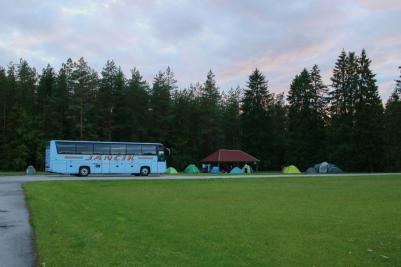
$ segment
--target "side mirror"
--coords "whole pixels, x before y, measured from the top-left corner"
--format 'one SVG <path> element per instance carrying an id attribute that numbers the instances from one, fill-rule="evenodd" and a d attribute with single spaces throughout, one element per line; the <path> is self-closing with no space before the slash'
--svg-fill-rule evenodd
<path id="1" fill-rule="evenodd" d="M 169 148 L 165 148 L 165 150 L 164 148 L 165 154 L 167 157 L 171 155 L 171 152 Z"/>

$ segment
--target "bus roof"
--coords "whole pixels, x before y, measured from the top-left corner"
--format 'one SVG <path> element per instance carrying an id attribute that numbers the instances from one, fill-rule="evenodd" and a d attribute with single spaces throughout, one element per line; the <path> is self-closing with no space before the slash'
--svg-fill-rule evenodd
<path id="1" fill-rule="evenodd" d="M 66 142 L 83 143 L 100 143 L 117 144 L 137 144 L 154 145 L 162 145 L 164 144 L 158 143 L 140 142 L 122 142 L 104 141 L 86 141 L 88 140 L 83 141 L 65 140 L 50 140 L 50 142 L 54 141 L 55 142 Z"/>

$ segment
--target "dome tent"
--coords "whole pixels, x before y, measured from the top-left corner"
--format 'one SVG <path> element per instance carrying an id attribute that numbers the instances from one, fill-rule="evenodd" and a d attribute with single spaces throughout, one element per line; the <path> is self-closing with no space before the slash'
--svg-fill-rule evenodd
<path id="1" fill-rule="evenodd" d="M 334 164 L 332 164 L 327 162 L 323 162 L 314 165 L 313 168 L 316 172 L 317 173 L 322 174 L 333 173 L 331 174 L 339 173 L 343 173 L 343 170 L 339 168 L 339 167 Z"/>
<path id="2" fill-rule="evenodd" d="M 216 166 L 214 166 L 212 167 L 210 172 L 212 173 L 216 173 L 214 174 L 219 173 L 222 171 L 220 171 L 220 167 Z"/>
<path id="3" fill-rule="evenodd" d="M 234 167 L 230 172 L 230 174 L 243 174 L 243 171 L 238 167 Z"/>
<path id="4" fill-rule="evenodd" d="M 289 174 L 299 174 L 301 173 L 299 169 L 294 165 L 290 165 L 285 167 L 284 167 L 282 171 L 282 173 Z"/>
<path id="5" fill-rule="evenodd" d="M 318 170 L 319 173 L 328 173 L 329 167 L 329 163 L 327 162 L 324 162 L 320 163 Z"/>
<path id="6" fill-rule="evenodd" d="M 178 173 L 176 169 L 174 167 L 170 167 L 166 169 L 166 173 L 169 174 L 177 174 Z"/>
<path id="7" fill-rule="evenodd" d="M 198 173 L 200 172 L 198 168 L 195 166 L 197 165 L 191 164 L 187 166 L 184 171 L 186 173 Z"/>
<path id="8" fill-rule="evenodd" d="M 250 165 L 246 164 L 245 164 L 242 169 L 242 172 L 246 174 L 249 174 L 253 172 L 252 167 Z"/>
<path id="9" fill-rule="evenodd" d="M 331 166 L 329 166 L 328 174 L 329 173 L 334 173 L 332 174 L 339 173 L 343 173 L 343 170 L 336 166 L 337 165 L 331 164 Z"/>
<path id="10" fill-rule="evenodd" d="M 305 172 L 307 174 L 317 174 L 317 172 L 314 167 L 312 167 L 308 168 Z"/>

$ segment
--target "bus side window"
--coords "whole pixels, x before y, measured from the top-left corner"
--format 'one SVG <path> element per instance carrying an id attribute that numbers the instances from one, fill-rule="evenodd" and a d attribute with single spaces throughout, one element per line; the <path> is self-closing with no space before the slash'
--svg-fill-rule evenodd
<path id="1" fill-rule="evenodd" d="M 126 145 L 124 144 L 111 144 L 111 154 L 114 155 L 125 155 L 126 153 Z"/>
<path id="2" fill-rule="evenodd" d="M 76 143 L 76 150 L 77 154 L 93 154 L 93 144 L 91 143 Z"/>
<path id="3" fill-rule="evenodd" d="M 142 154 L 145 155 L 156 155 L 156 145 L 142 145 Z"/>
<path id="4" fill-rule="evenodd" d="M 141 153 L 141 145 L 137 144 L 127 144 L 127 154 L 130 155 L 140 155 Z"/>
<path id="5" fill-rule="evenodd" d="M 99 155 L 106 154 L 110 154 L 110 144 L 99 143 L 95 143 L 94 146 L 94 154 L 101 154 Z"/>
<path id="6" fill-rule="evenodd" d="M 57 149 L 57 153 L 60 154 L 75 154 L 76 152 L 76 147 L 75 143 L 71 142 L 57 142 L 56 145 Z"/>

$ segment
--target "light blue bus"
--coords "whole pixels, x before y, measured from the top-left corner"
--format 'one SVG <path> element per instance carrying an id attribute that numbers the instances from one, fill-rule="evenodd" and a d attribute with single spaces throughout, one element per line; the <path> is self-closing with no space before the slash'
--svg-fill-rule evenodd
<path id="1" fill-rule="evenodd" d="M 144 143 L 122 142 L 77 141 L 59 140 L 52 140 L 48 142 L 46 149 L 45 166 L 47 172 L 85 176 L 92 174 L 130 174 L 146 176 L 150 174 L 158 174 L 165 173 L 166 169 L 166 158 L 169 154 L 169 150 L 159 143 Z"/>

